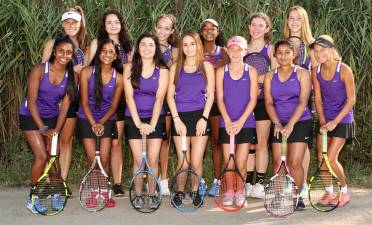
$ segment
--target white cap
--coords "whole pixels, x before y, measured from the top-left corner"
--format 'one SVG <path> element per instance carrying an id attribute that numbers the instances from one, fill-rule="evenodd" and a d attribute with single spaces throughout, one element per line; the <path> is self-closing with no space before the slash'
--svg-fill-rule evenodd
<path id="1" fill-rule="evenodd" d="M 66 12 L 62 15 L 61 20 L 62 22 L 68 19 L 73 19 L 79 22 L 80 20 L 81 22 L 81 15 L 78 13 L 73 11 L 69 11 L 67 12 Z"/>
<path id="2" fill-rule="evenodd" d="M 219 26 L 218 22 L 215 20 L 211 18 L 207 18 L 209 19 L 206 19 L 201 23 L 200 27 L 203 28 L 203 26 L 204 26 L 206 22 L 208 22 L 212 24 L 218 28 Z"/>

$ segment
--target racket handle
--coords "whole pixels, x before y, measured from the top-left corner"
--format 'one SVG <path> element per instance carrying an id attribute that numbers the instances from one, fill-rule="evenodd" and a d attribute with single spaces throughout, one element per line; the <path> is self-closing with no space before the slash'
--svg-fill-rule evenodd
<path id="1" fill-rule="evenodd" d="M 187 145 L 186 136 L 181 136 L 182 151 L 187 151 Z"/>
<path id="2" fill-rule="evenodd" d="M 142 154 L 145 154 L 146 152 L 146 146 L 147 138 L 146 134 L 142 134 Z"/>
<path id="3" fill-rule="evenodd" d="M 282 136 L 281 151 L 281 158 L 283 162 L 286 158 L 287 150 L 287 136 L 286 138 L 283 134 Z"/>
<path id="4" fill-rule="evenodd" d="M 57 152 L 58 140 L 58 134 L 56 134 L 52 136 L 51 151 L 51 156 L 56 156 Z"/>
<path id="5" fill-rule="evenodd" d="M 96 155 L 100 150 L 100 136 L 97 135 L 96 138 Z"/>
<path id="6" fill-rule="evenodd" d="M 322 149 L 323 153 L 327 153 L 327 131 L 328 130 L 324 129 L 322 131 Z"/>
<path id="7" fill-rule="evenodd" d="M 229 143 L 230 150 L 230 154 L 234 154 L 235 150 L 235 135 L 234 134 L 230 134 L 230 145 Z"/>

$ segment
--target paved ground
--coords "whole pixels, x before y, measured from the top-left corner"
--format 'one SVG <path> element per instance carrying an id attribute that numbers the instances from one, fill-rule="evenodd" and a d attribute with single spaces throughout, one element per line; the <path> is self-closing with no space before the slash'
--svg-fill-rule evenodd
<path id="1" fill-rule="evenodd" d="M 345 208 L 337 209 L 329 213 L 322 213 L 316 211 L 308 205 L 306 210 L 302 212 L 298 212 L 287 218 L 274 218 L 265 211 L 262 201 L 257 199 L 249 199 L 248 206 L 238 212 L 232 213 L 225 212 L 216 207 L 212 198 L 207 198 L 205 205 L 197 211 L 193 213 L 180 213 L 171 206 L 168 198 L 165 198 L 159 210 L 152 214 L 142 214 L 131 208 L 128 198 L 126 197 L 117 200 L 116 208 L 105 209 L 96 213 L 89 213 L 81 208 L 78 199 L 76 190 L 73 194 L 75 197 L 69 200 L 64 211 L 55 216 L 49 217 L 31 214 L 25 207 L 25 200 L 29 190 L 24 189 L 0 189 L 0 225 L 21 225 L 25 224 L 30 225 L 34 224 L 43 225 L 49 224 L 60 225 L 66 224 L 71 225 L 89 225 L 102 224 L 113 225 L 117 224 L 144 225 L 150 224 L 153 225 L 170 225 L 174 224 L 181 225 L 189 225 L 193 224 L 202 225 L 238 225 L 261 224 L 270 224 L 333 225 L 339 225 L 348 224 L 352 225 L 367 224 L 372 224 L 372 189 L 363 189 L 351 188 L 352 200 Z"/>

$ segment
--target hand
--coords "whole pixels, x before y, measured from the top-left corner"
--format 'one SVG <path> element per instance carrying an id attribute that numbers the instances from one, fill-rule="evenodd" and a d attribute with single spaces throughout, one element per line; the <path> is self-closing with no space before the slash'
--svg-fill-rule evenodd
<path id="1" fill-rule="evenodd" d="M 280 134 L 282 129 L 283 129 L 283 127 L 281 123 L 277 123 L 279 124 L 274 124 L 274 136 L 277 138 L 275 139 L 279 139 Z"/>
<path id="2" fill-rule="evenodd" d="M 321 127 L 322 128 L 324 128 L 329 131 L 333 131 L 336 127 L 338 124 L 336 121 L 333 120 L 326 123 L 326 124 Z"/>
<path id="3" fill-rule="evenodd" d="M 102 136 L 104 133 L 104 127 L 103 125 L 99 123 L 96 123 L 92 125 L 92 130 L 95 134 L 97 136 Z"/>
<path id="4" fill-rule="evenodd" d="M 202 119 L 199 119 L 196 125 L 196 136 L 201 136 L 205 134 L 206 129 L 207 125 L 207 121 L 205 121 L 205 120 L 201 118 Z"/>
<path id="5" fill-rule="evenodd" d="M 186 127 L 179 117 L 178 117 L 174 119 L 174 123 L 177 134 L 181 136 L 186 136 L 187 132 L 187 128 Z"/>
<path id="6" fill-rule="evenodd" d="M 288 123 L 287 125 L 282 128 L 281 133 L 282 135 L 288 138 L 292 132 L 293 130 L 293 125 Z"/>
<path id="7" fill-rule="evenodd" d="M 238 120 L 234 122 L 231 125 L 231 130 L 232 134 L 236 135 L 240 132 L 244 125 L 244 122 L 240 120 Z"/>
<path id="8" fill-rule="evenodd" d="M 41 135 L 45 136 L 49 138 L 51 138 L 55 135 L 58 134 L 58 133 L 56 129 L 50 129 L 46 131 L 41 133 Z"/>
<path id="9" fill-rule="evenodd" d="M 140 131 L 141 135 L 145 135 L 143 134 L 147 135 L 151 134 L 154 130 L 152 126 L 150 124 L 146 123 L 141 123 L 139 126 L 139 133 Z"/>
<path id="10" fill-rule="evenodd" d="M 231 122 L 230 118 L 224 118 L 225 128 L 226 131 L 229 136 L 231 134 L 231 130 L 232 120 Z"/>

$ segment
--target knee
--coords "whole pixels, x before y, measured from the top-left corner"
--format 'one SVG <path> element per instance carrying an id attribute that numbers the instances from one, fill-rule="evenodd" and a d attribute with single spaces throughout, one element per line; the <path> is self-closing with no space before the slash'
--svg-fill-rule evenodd
<path id="1" fill-rule="evenodd" d="M 191 162 L 191 164 L 192 168 L 197 169 L 199 169 L 201 167 L 201 163 L 199 162 Z"/>
<path id="2" fill-rule="evenodd" d="M 43 153 L 37 154 L 35 157 L 35 161 L 34 163 L 38 165 L 45 165 L 47 162 L 47 155 L 44 151 Z"/>
<path id="3" fill-rule="evenodd" d="M 303 168 L 302 165 L 302 161 L 298 160 L 292 160 L 288 162 L 288 166 L 293 170 L 299 170 Z"/>
<path id="4" fill-rule="evenodd" d="M 72 135 L 66 136 L 68 135 L 61 135 L 60 140 L 60 146 L 63 148 L 67 148 L 71 146 L 72 144 Z"/>

